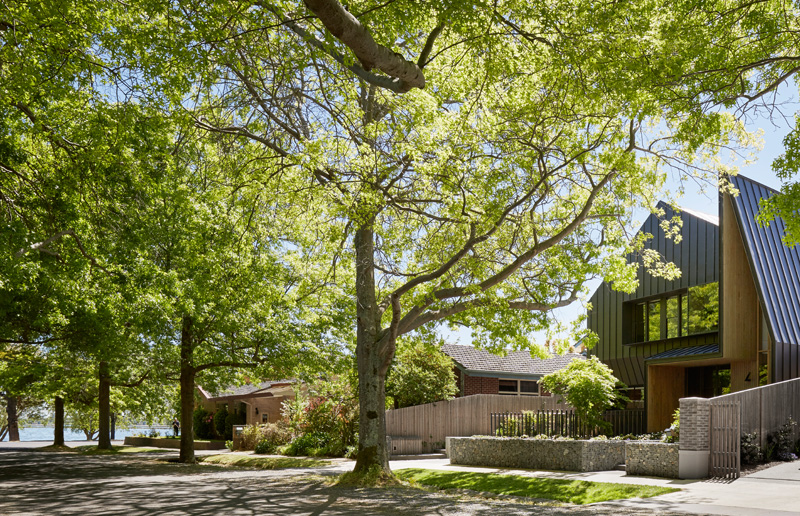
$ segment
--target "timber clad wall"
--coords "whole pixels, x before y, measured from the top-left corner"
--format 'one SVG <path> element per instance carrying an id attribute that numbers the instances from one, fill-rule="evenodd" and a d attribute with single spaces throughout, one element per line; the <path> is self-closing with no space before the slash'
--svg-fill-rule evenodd
<path id="1" fill-rule="evenodd" d="M 556 403 L 557 397 L 488 395 L 475 395 L 439 402 L 386 411 L 386 435 L 394 437 L 419 437 L 423 442 L 443 444 L 446 436 L 490 435 L 490 414 L 495 413 L 531 411 L 542 409 L 570 409 L 569 405 L 562 403 Z"/>
<path id="2" fill-rule="evenodd" d="M 603 283 L 591 298 L 592 309 L 589 313 L 587 326 L 598 334 L 599 342 L 591 352 L 612 368 L 616 376 L 629 386 L 643 386 L 645 381 L 645 358 L 671 349 L 720 343 L 718 332 L 631 345 L 623 345 L 624 332 L 623 323 L 623 302 L 660 296 L 666 293 L 708 283 L 719 281 L 719 263 L 718 226 L 706 220 L 682 212 L 681 242 L 677 244 L 666 236 L 660 226 L 661 220 L 654 215 L 649 215 L 640 231 L 654 235 L 646 246 L 660 252 L 668 262 L 674 263 L 682 272 L 680 278 L 670 281 L 660 278 L 655 278 L 642 268 L 638 271 L 639 286 L 636 292 L 630 295 L 614 291 L 609 284 Z M 667 205 L 660 202 L 659 207 L 665 210 L 664 220 L 669 220 L 678 214 Z M 629 256 L 628 260 L 637 260 L 635 256 Z"/>

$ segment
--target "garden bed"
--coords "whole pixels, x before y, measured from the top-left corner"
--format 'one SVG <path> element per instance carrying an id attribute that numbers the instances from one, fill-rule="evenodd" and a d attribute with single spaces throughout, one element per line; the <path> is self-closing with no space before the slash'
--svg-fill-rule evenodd
<path id="1" fill-rule="evenodd" d="M 126 437 L 123 444 L 130 446 L 149 446 L 161 448 L 180 449 L 180 438 L 161 438 L 139 437 Z M 200 441 L 194 440 L 194 450 L 220 450 L 225 449 L 225 441 Z"/>
<path id="2" fill-rule="evenodd" d="M 618 465 L 625 462 L 625 442 L 614 440 L 561 440 L 518 438 L 475 437 L 448 437 L 448 452 L 451 464 L 481 466 L 555 470 L 584 472 L 612 470 Z"/>

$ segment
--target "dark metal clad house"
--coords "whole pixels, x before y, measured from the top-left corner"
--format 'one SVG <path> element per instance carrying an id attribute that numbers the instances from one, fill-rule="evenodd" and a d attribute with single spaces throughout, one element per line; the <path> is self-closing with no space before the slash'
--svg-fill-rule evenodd
<path id="1" fill-rule="evenodd" d="M 800 377 L 800 245 L 793 248 L 785 246 L 781 239 L 785 229 L 783 220 L 778 219 L 766 227 L 760 226 L 755 220 L 760 200 L 775 195 L 775 191 L 754 181 L 738 176 L 731 178 L 740 194 L 733 199 L 733 207 L 760 302 L 759 308 L 763 315 L 761 324 L 764 334 L 762 338 L 767 345 L 767 339 L 774 341 L 773 354 L 770 361 L 774 382 Z"/>
<path id="2" fill-rule="evenodd" d="M 740 192 L 739 196 L 721 195 L 718 209 L 719 217 L 684 209 L 678 212 L 663 203 L 659 205 L 665 212 L 663 219 L 651 214 L 639 231 L 653 235 L 647 246 L 658 251 L 666 260 L 675 263 L 681 272 L 680 278 L 670 281 L 654 277 L 640 267 L 638 290 L 632 294 L 617 293 L 610 284 L 603 283 L 592 296 L 587 326 L 599 335 L 599 343 L 591 352 L 610 366 L 621 380 L 634 389 L 643 389 L 650 431 L 667 428 L 681 397 L 693 396 L 710 397 L 800 376 L 800 249 L 788 249 L 781 241 L 783 225 L 781 220 L 764 229 L 754 221 L 760 199 L 773 195 L 774 191 L 741 175 L 731 179 Z M 668 238 L 660 223 L 679 215 L 683 223 L 680 242 Z M 628 261 L 639 260 L 639 256 L 629 255 Z"/>

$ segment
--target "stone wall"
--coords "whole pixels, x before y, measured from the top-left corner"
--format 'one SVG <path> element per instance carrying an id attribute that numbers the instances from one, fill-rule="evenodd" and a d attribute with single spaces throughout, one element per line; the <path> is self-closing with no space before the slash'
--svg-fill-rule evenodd
<path id="1" fill-rule="evenodd" d="M 606 440 L 588 441 L 584 440 L 564 441 L 515 438 L 473 437 L 448 437 L 447 449 L 451 464 L 572 471 L 601 471 L 614 469 L 617 465 L 625 462 L 625 441 Z"/>
<path id="2" fill-rule="evenodd" d="M 677 443 L 671 444 L 658 441 L 626 441 L 626 474 L 630 475 L 651 476 L 670 478 L 679 478 L 679 447 Z"/>

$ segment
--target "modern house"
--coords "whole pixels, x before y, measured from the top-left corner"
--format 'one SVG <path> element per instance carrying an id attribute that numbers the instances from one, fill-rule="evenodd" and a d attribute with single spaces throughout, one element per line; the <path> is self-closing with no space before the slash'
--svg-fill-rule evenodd
<path id="1" fill-rule="evenodd" d="M 495 394 L 525 396 L 550 395 L 540 390 L 538 382 L 541 377 L 561 369 L 572 361 L 586 359 L 583 355 L 575 353 L 556 355 L 543 359 L 532 357 L 529 351 L 508 352 L 504 357 L 471 346 L 446 344 L 442 347 L 442 351 L 454 360 L 459 391 L 457 397 L 479 394 Z"/>
<path id="2" fill-rule="evenodd" d="M 223 407 L 229 410 L 244 410 L 246 414 L 246 424 L 250 425 L 275 422 L 282 418 L 282 403 L 287 399 L 293 399 L 295 395 L 293 385 L 297 382 L 293 380 L 281 380 L 256 384 L 249 383 L 243 386 L 229 387 L 218 393 L 210 393 L 198 386 L 197 390 L 200 398 L 200 405 L 209 412 L 215 412 Z"/>
<path id="3" fill-rule="evenodd" d="M 731 180 L 739 195 L 720 194 L 716 216 L 685 209 L 678 211 L 663 203 L 664 219 L 650 214 L 639 231 L 653 236 L 646 245 L 680 268 L 681 276 L 673 281 L 654 277 L 640 267 L 637 292 L 630 294 L 615 291 L 612 284 L 602 283 L 593 295 L 587 324 L 599 337 L 599 343 L 590 351 L 613 369 L 615 375 L 632 388 L 644 392 L 648 432 L 668 428 L 681 397 L 711 397 L 793 378 L 800 376 L 800 248 L 789 248 L 782 243 L 783 221 L 778 220 L 763 228 L 755 221 L 760 199 L 774 195 L 776 191 L 743 176 L 733 176 Z M 676 216 L 681 218 L 680 242 L 667 236 L 661 222 Z M 628 261 L 639 260 L 638 256 L 630 255 Z"/>

